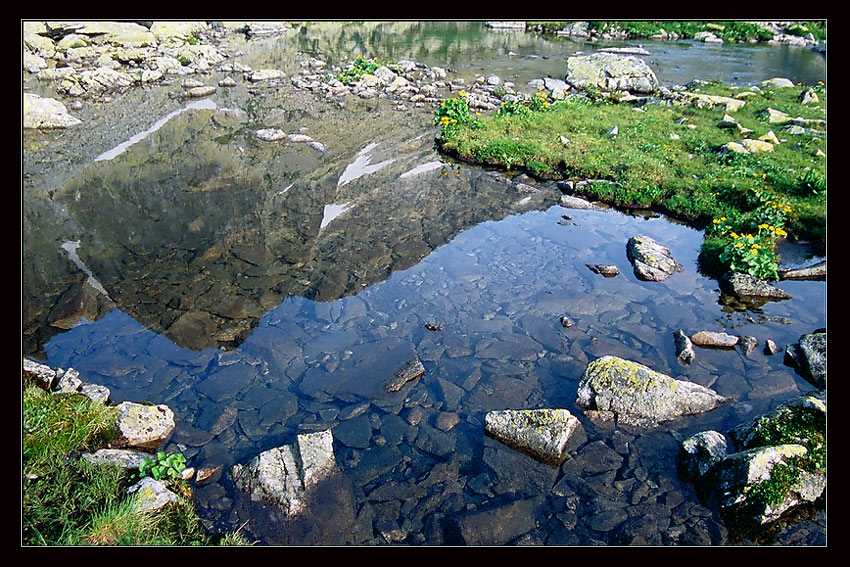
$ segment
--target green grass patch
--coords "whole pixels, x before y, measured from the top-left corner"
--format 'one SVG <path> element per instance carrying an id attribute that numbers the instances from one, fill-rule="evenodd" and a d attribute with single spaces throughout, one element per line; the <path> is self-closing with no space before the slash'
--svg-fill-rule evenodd
<path id="1" fill-rule="evenodd" d="M 249 545 L 239 533 L 216 535 L 207 533 L 196 513 L 187 481 L 171 479 L 170 487 L 181 498 L 156 513 L 138 513 L 133 508 L 133 499 L 126 494 L 127 488 L 140 476 L 115 466 L 90 463 L 80 457 L 81 453 L 98 449 L 108 440 L 116 414 L 110 407 L 93 402 L 81 394 L 57 394 L 47 392 L 30 383 L 25 375 L 22 402 L 22 544 L 27 546 L 50 545 L 72 546 L 77 545 Z M 166 462 L 158 456 L 151 463 Z M 183 464 L 168 462 L 171 467 Z"/>
<path id="2" fill-rule="evenodd" d="M 498 112 L 479 117 L 457 109 L 465 102 L 465 95 L 451 99 L 435 112 L 435 121 L 441 128 L 437 141 L 443 151 L 467 161 L 525 171 L 542 179 L 603 180 L 609 183 L 587 183 L 580 191 L 590 197 L 623 207 L 652 208 L 690 222 L 707 231 L 703 265 L 744 271 L 765 279 L 776 279 L 776 260 L 772 251 L 778 238 L 789 236 L 825 245 L 826 183 L 824 137 L 814 130 L 826 128 L 814 121 L 804 133 L 786 131 L 783 124 L 769 124 L 767 108 L 777 109 L 795 118 L 825 121 L 826 91 L 820 84 L 813 87 L 821 102 L 803 105 L 800 97 L 806 86 L 755 90 L 729 86 L 716 81 L 692 86 L 691 92 L 746 100 L 743 107 L 732 113 L 721 107 L 701 107 L 653 98 L 640 107 L 595 92 L 593 98 L 575 94 L 562 101 L 547 100 L 545 93 L 505 103 Z M 725 143 L 759 138 L 772 131 L 780 141 L 771 152 L 740 154 L 722 150 Z M 733 115 L 739 126 L 721 126 L 725 114 Z M 738 254 L 746 241 L 746 255 Z"/>

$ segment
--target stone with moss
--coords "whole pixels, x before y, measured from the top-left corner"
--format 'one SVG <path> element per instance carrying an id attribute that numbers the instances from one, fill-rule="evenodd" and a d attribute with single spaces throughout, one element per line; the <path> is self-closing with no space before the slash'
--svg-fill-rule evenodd
<path id="1" fill-rule="evenodd" d="M 569 441 L 580 421 L 566 409 L 506 410 L 489 411 L 485 417 L 485 433 L 503 443 L 544 463 L 559 465 L 565 460 Z"/>
<path id="2" fill-rule="evenodd" d="M 579 383 L 576 404 L 588 410 L 612 411 L 616 414 L 618 421 L 641 426 L 650 426 L 683 416 L 703 413 L 714 409 L 727 402 L 727 398 L 710 389 L 695 383 L 675 379 L 639 363 L 612 356 L 604 356 L 589 363 Z"/>
<path id="3" fill-rule="evenodd" d="M 808 451 L 802 444 L 783 444 L 774 446 L 758 447 L 732 454 L 718 464 L 715 474 L 715 490 L 722 508 L 742 520 L 763 525 L 777 520 L 787 511 L 805 502 L 813 502 L 823 494 L 826 482 L 825 474 L 809 471 L 803 463 Z"/>

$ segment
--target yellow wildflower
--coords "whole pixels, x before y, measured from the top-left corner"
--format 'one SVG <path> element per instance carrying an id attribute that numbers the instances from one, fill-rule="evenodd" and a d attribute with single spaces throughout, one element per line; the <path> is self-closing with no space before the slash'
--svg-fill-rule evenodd
<path id="1" fill-rule="evenodd" d="M 768 228 L 768 225 L 765 223 L 759 224 L 757 228 L 761 230 L 762 229 Z"/>
<path id="2" fill-rule="evenodd" d="M 759 249 L 758 248 L 754 246 L 755 247 L 751 248 L 750 253 L 754 255 L 757 254 Z"/>
<path id="3" fill-rule="evenodd" d="M 776 233 L 776 235 L 782 237 L 787 236 L 787 232 L 785 231 L 781 228 L 777 228 Z"/>
<path id="4" fill-rule="evenodd" d="M 463 90 L 460 90 L 459 93 L 458 93 L 461 98 L 468 96 L 468 92 Z"/>
<path id="5" fill-rule="evenodd" d="M 733 232 L 729 234 L 733 239 L 737 239 L 741 236 L 734 232 Z"/>
<path id="6" fill-rule="evenodd" d="M 743 247 L 743 243 L 742 242 L 738 242 L 734 245 L 738 248 L 742 248 Z"/>

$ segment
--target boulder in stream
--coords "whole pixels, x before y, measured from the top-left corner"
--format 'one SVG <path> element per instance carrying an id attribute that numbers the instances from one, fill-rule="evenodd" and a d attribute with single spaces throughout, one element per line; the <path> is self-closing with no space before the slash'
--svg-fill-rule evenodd
<path id="1" fill-rule="evenodd" d="M 579 383 L 576 404 L 588 410 L 612 411 L 620 422 L 643 426 L 653 425 L 683 416 L 707 412 L 727 402 L 727 398 L 712 390 L 695 383 L 674 379 L 639 363 L 608 355 L 589 363 Z"/>
<path id="2" fill-rule="evenodd" d="M 579 424 L 579 420 L 566 409 L 506 410 L 489 411 L 485 417 L 485 432 L 490 436 L 519 451 L 527 454 L 545 463 L 558 465 L 564 461 L 569 440 Z"/>
<path id="3" fill-rule="evenodd" d="M 672 258 L 670 250 L 659 244 L 649 236 L 636 236 L 629 239 L 627 243 L 627 255 L 634 267 L 634 273 L 639 279 L 647 281 L 663 281 L 673 274 L 683 270 L 683 266 Z"/>

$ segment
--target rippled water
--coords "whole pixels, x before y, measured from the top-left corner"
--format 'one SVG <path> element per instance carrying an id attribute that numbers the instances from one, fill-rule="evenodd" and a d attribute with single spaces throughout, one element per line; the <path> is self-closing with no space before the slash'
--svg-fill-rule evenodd
<path id="1" fill-rule="evenodd" d="M 308 515 L 288 523 L 268 504 L 252 502 L 234 488 L 225 471 L 195 490 L 201 516 L 219 530 L 242 528 L 250 537 L 267 544 L 475 543 L 618 544 L 730 544 L 717 509 L 676 478 L 674 457 L 681 438 L 710 427 L 723 431 L 811 388 L 776 355 L 699 348 L 696 362 L 684 367 L 675 359 L 672 331 L 722 330 L 787 345 L 826 323 L 825 282 L 781 282 L 794 299 L 737 310 L 725 305 L 716 284 L 695 269 L 702 233 L 658 215 L 629 215 L 612 209 L 574 210 L 558 206 L 558 190 L 544 185 L 531 194 L 506 175 L 447 161 L 434 151 L 429 109 L 404 117 L 380 107 L 335 109 L 271 94 L 244 118 L 233 118 L 232 108 L 245 108 L 250 95 L 176 113 L 51 191 L 51 202 L 25 201 L 25 351 L 40 351 L 51 365 L 78 369 L 85 380 L 110 386 L 113 399 L 167 403 L 178 417 L 177 428 L 166 449 L 185 453 L 191 466 L 228 468 L 268 448 L 292 442 L 297 433 L 333 428 L 335 455 L 344 475 L 320 489 Z M 732 405 L 644 432 L 584 420 L 563 467 L 543 465 L 483 436 L 483 415 L 490 409 L 563 407 L 581 416 L 574 404 L 578 381 L 588 361 L 608 353 L 621 356 L 734 397 Z M 496 73 L 507 57 L 517 77 L 558 76 L 567 47 L 587 50 L 590 46 L 487 31 L 482 26 L 406 23 L 344 27 L 331 33 L 307 29 L 293 39 L 246 45 L 246 61 L 292 62 L 292 42 L 328 55 L 358 51 Z M 780 75 L 810 82 L 808 55 L 779 48 L 663 44 L 649 47 L 662 64 L 661 81 L 682 82 L 716 72 L 755 80 Z M 669 247 L 685 270 L 660 283 L 639 281 L 626 258 L 626 240 L 642 233 Z M 305 131 L 328 146 L 328 155 L 301 145 L 264 145 L 253 139 L 248 128 L 275 124 Z M 380 385 L 415 354 L 427 372 L 397 393 L 386 394 Z M 824 540 L 822 521 L 788 529 L 805 544 Z M 617 264 L 621 275 L 605 279 L 586 265 Z M 813 261 L 787 250 L 787 263 Z M 567 329 L 559 321 L 565 314 L 576 323 Z M 497 531 L 500 516 L 514 527 Z"/>

